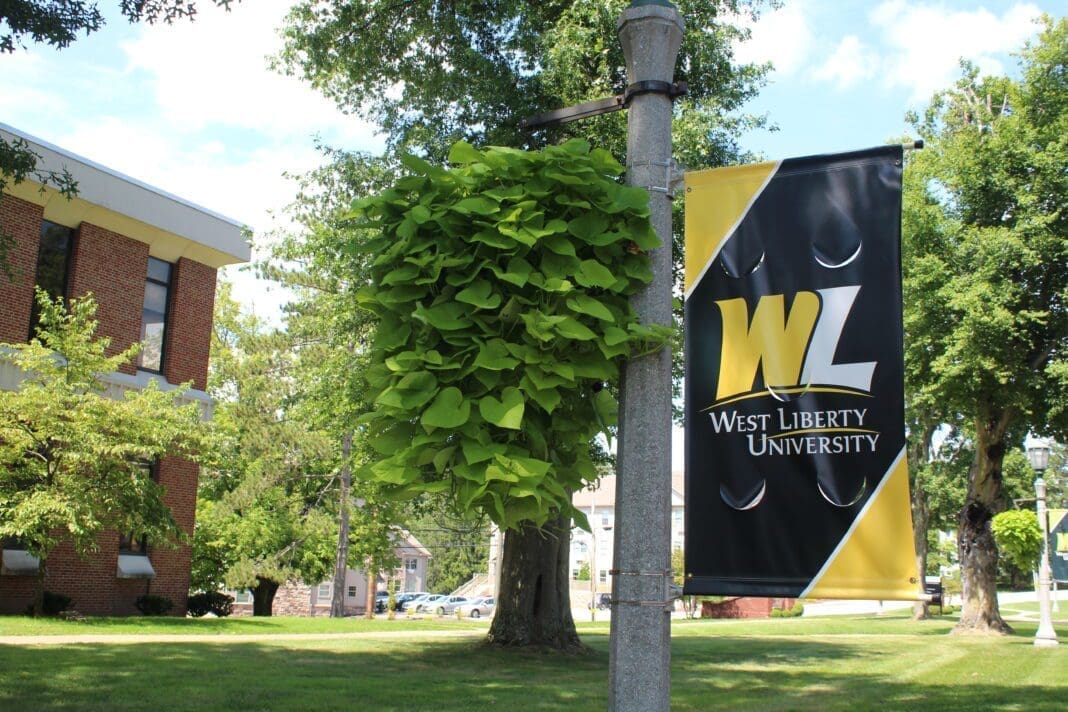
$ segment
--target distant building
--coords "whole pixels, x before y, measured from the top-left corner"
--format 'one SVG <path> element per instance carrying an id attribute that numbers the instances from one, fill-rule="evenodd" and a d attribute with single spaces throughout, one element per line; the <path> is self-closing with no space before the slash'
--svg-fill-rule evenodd
<path id="1" fill-rule="evenodd" d="M 412 534 L 402 530 L 397 535 L 394 551 L 400 564 L 396 570 L 379 574 L 376 580 L 376 591 L 385 591 L 390 583 L 395 583 L 395 592 L 416 591 L 426 591 L 428 563 L 432 555 Z M 333 578 L 314 585 L 298 582 L 291 582 L 279 588 L 274 598 L 272 615 L 309 616 L 326 616 L 330 615 L 333 593 Z M 363 615 L 366 611 L 368 576 L 362 569 L 348 569 L 346 573 L 344 600 L 344 611 L 346 615 Z M 234 615 L 252 615 L 252 597 L 249 591 L 230 592 L 235 598 Z"/>
<path id="2" fill-rule="evenodd" d="M 572 505 L 586 515 L 592 531 L 587 532 L 577 527 L 572 527 L 569 560 L 572 602 L 588 602 L 592 593 L 609 593 L 612 589 L 612 576 L 609 572 L 613 568 L 616 476 L 608 475 L 600 479 L 594 487 L 583 489 L 572 496 Z M 676 471 L 672 476 L 671 509 L 671 545 L 673 550 L 684 548 L 684 474 Z M 591 581 L 578 581 L 579 576 L 584 567 L 589 567 Z"/>
<path id="3" fill-rule="evenodd" d="M 8 258 L 19 276 L 13 281 L 0 275 L 0 342 L 25 342 L 31 336 L 34 283 L 54 295 L 72 299 L 92 291 L 98 304 L 99 335 L 111 338 L 112 355 L 142 340 L 145 346 L 137 361 L 106 377 L 114 396 L 156 380 L 164 389 L 192 381 L 186 398 L 201 402 L 209 416 L 211 401 L 205 392 L 211 336 L 217 268 L 249 260 L 250 248 L 243 236 L 241 224 L 0 123 L 0 137 L 9 142 L 21 138 L 40 156 L 39 169 L 70 172 L 78 184 L 78 196 L 71 200 L 31 180 L 7 188 L 0 198 L 0 229 L 16 241 Z M 49 559 L 45 589 L 72 597 L 74 608 L 85 614 L 120 615 L 135 613 L 134 602 L 142 594 L 164 595 L 175 603 L 172 614 L 185 615 L 190 573 L 190 547 L 165 548 L 109 530 L 97 538 L 98 551 L 85 559 L 79 558 L 69 543 L 61 543 Z M 194 525 L 198 468 L 192 461 L 168 457 L 151 467 L 181 528 L 191 535 Z M 5 541 L 0 572 L 0 612 L 21 612 L 32 599 L 38 561 L 19 548 L 18 541 Z M 23 374 L 0 357 L 0 389 L 16 389 Z"/>

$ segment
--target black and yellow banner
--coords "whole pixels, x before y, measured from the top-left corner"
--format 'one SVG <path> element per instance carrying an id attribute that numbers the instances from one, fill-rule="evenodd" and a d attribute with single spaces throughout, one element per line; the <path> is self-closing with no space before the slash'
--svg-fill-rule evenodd
<path id="1" fill-rule="evenodd" d="M 691 173 L 686 175 L 686 263 L 685 267 L 686 399 L 686 593 L 830 598 L 915 599 L 920 595 L 913 543 L 904 438 L 900 248 L 902 147 L 888 146 L 853 153 L 810 157 Z"/>
<path id="2" fill-rule="evenodd" d="M 1049 516 L 1049 534 L 1048 549 L 1053 580 L 1068 583 L 1068 509 L 1052 509 L 1047 511 Z"/>

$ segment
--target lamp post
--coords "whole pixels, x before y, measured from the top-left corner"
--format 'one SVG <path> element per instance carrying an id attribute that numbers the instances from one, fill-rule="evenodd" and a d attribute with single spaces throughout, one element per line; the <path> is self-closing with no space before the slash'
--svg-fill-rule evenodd
<path id="1" fill-rule="evenodd" d="M 1034 646 L 1046 647 L 1059 645 L 1052 623 L 1050 601 L 1050 593 L 1051 571 L 1048 548 L 1048 526 L 1046 506 L 1046 485 L 1042 475 L 1047 468 L 1050 451 L 1049 446 L 1040 440 L 1027 448 L 1028 459 L 1037 476 L 1035 481 L 1036 507 L 1042 539 L 1042 552 L 1039 564 L 1038 595 L 1040 614 L 1040 623 L 1034 639 Z"/>

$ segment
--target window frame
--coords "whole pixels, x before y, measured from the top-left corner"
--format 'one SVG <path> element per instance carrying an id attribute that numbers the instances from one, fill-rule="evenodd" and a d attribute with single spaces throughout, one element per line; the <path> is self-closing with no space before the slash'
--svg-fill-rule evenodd
<path id="1" fill-rule="evenodd" d="M 174 276 L 176 264 L 157 258 L 149 256 L 146 263 L 145 278 L 145 285 L 146 295 L 149 283 L 165 287 L 166 293 L 163 316 L 163 328 L 160 346 L 159 369 L 154 369 L 144 366 L 142 361 L 144 354 L 144 348 L 137 356 L 137 370 L 159 375 L 165 375 L 167 351 L 166 345 L 168 329 L 172 310 Z M 152 260 L 167 265 L 169 269 L 167 282 L 163 282 L 150 276 L 149 267 Z M 144 332 L 145 328 L 144 303 L 143 299 L 140 331 Z M 140 343 L 144 343 L 146 339 L 141 337 Z"/>
<path id="2" fill-rule="evenodd" d="M 59 228 L 67 232 L 68 243 L 64 260 L 62 286 L 59 294 L 48 293 L 54 299 L 58 296 L 67 301 L 70 284 L 70 271 L 77 233 L 77 229 L 62 225 L 46 219 L 42 219 L 37 242 L 37 251 L 34 269 L 34 286 L 39 287 L 42 245 L 46 232 L 50 227 Z M 35 295 L 31 307 L 29 330 L 27 342 L 32 341 L 37 335 L 37 329 L 40 317 Z"/>

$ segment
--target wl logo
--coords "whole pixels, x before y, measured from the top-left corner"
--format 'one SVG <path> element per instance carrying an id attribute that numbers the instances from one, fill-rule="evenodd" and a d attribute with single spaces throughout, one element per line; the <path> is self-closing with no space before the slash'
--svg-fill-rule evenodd
<path id="1" fill-rule="evenodd" d="M 837 364 L 833 361 L 844 326 L 861 286 L 844 286 L 796 293 L 788 317 L 785 310 L 785 295 L 768 295 L 761 297 L 750 321 L 747 302 L 742 298 L 715 301 L 722 315 L 723 328 L 719 378 L 716 397 L 716 406 L 754 391 L 758 370 L 762 369 L 763 383 L 772 395 L 781 399 L 777 393 L 801 392 L 816 384 L 869 392 L 876 362 Z"/>

